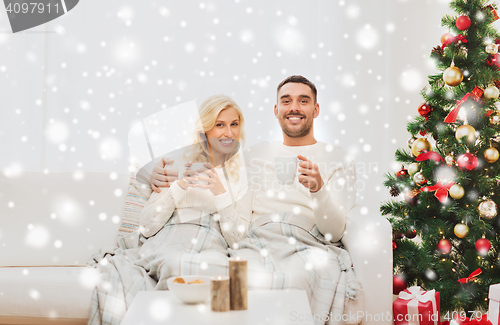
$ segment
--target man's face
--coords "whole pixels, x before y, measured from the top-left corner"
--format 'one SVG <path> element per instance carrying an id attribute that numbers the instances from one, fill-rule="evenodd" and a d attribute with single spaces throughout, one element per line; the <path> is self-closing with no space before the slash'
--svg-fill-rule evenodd
<path id="1" fill-rule="evenodd" d="M 319 105 L 315 102 L 314 95 L 309 86 L 301 83 L 287 83 L 282 87 L 278 93 L 277 103 L 275 106 L 274 111 L 275 115 L 278 120 L 283 131 L 288 137 L 295 138 L 304 137 L 310 133 L 313 125 L 313 119 L 317 117 L 319 113 Z"/>

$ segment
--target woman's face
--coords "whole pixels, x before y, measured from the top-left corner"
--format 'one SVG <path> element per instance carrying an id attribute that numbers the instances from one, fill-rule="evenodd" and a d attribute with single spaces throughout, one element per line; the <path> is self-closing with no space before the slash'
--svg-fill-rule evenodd
<path id="1" fill-rule="evenodd" d="M 212 148 L 214 154 L 218 153 L 227 154 L 231 153 L 238 145 L 241 130 L 238 112 L 233 108 L 228 108 L 221 111 L 218 116 L 214 127 L 210 130 L 206 132 L 206 136 Z"/>

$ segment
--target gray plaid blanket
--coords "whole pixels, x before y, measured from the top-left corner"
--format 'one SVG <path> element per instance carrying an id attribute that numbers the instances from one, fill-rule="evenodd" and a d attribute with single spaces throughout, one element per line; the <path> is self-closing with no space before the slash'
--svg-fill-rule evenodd
<path id="1" fill-rule="evenodd" d="M 91 308 L 88 324 L 96 325 L 119 324 L 138 291 L 145 290 L 162 290 L 167 289 L 166 281 L 169 277 L 181 275 L 205 275 L 214 276 L 228 273 L 228 266 L 227 243 L 221 234 L 219 223 L 211 216 L 206 216 L 188 223 L 181 223 L 176 211 L 163 229 L 154 236 L 146 239 L 138 231 L 118 239 L 117 247 L 105 249 L 94 255 L 88 263 L 89 267 L 97 267 L 101 275 L 92 297 Z"/>
<path id="2" fill-rule="evenodd" d="M 350 256 L 347 251 L 341 248 L 341 243 L 332 243 L 326 240 L 312 221 L 303 217 L 287 213 L 274 213 L 265 215 L 253 221 L 250 229 L 247 238 L 239 242 L 239 248 L 235 250 L 229 249 L 230 255 L 248 260 L 248 284 L 250 289 L 301 289 L 307 292 L 312 313 L 312 318 L 316 324 L 343 324 L 342 317 L 349 299 L 355 300 L 361 289 L 353 270 Z"/>
<path id="3" fill-rule="evenodd" d="M 146 239 L 137 233 L 122 238 L 114 249 L 103 250 L 91 258 L 89 266 L 97 267 L 102 275 L 93 295 L 89 324 L 95 325 L 108 324 L 119 324 L 137 292 L 141 290 L 153 290 L 166 289 L 166 279 L 172 276 L 195 274 L 200 275 L 214 275 L 228 274 L 228 255 L 248 259 L 248 284 L 250 289 L 299 289 L 306 290 L 316 324 L 342 324 L 341 318 L 348 299 L 355 299 L 360 287 L 355 278 L 349 254 L 340 247 L 340 243 L 331 243 L 324 238 L 311 221 L 297 215 L 277 213 L 261 217 L 253 221 L 247 238 L 239 242 L 239 250 L 229 249 L 220 231 L 219 225 L 210 215 L 189 223 L 180 223 L 175 213 L 166 226 L 152 238 Z"/>

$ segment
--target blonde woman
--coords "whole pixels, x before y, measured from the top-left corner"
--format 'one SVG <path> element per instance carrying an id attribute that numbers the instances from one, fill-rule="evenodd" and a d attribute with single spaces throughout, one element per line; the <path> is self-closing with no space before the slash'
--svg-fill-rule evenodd
<path id="1" fill-rule="evenodd" d="M 193 145 L 184 150 L 180 156 L 174 157 L 174 162 L 170 168 L 183 176 L 168 188 L 163 188 L 160 193 L 153 192 L 140 217 L 140 227 L 142 234 L 146 237 L 150 237 L 156 234 L 168 223 L 178 224 L 187 219 L 191 222 L 195 222 L 200 218 L 208 218 L 212 221 L 219 221 L 219 225 L 213 224 L 216 229 L 220 229 L 226 241 L 230 245 L 244 237 L 249 223 L 242 214 L 235 213 L 235 204 L 243 195 L 247 189 L 247 182 L 240 148 L 244 141 L 244 133 L 243 129 L 244 121 L 242 113 L 239 107 L 229 96 L 221 95 L 215 95 L 206 99 L 199 108 L 199 119 L 196 124 Z M 202 167 L 195 170 L 189 168 L 194 163 L 203 163 Z"/>

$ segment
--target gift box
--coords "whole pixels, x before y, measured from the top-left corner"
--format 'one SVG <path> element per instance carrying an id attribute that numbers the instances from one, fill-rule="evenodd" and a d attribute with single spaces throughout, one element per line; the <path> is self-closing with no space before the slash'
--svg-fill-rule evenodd
<path id="1" fill-rule="evenodd" d="M 496 285 L 491 285 L 489 288 L 489 301 L 488 320 L 494 325 L 500 325 L 500 284 L 494 284 Z"/>
<path id="2" fill-rule="evenodd" d="M 439 325 L 440 311 L 440 294 L 434 290 L 426 291 L 421 291 L 420 286 L 414 286 L 400 292 L 398 298 L 393 303 L 394 325 Z"/>

